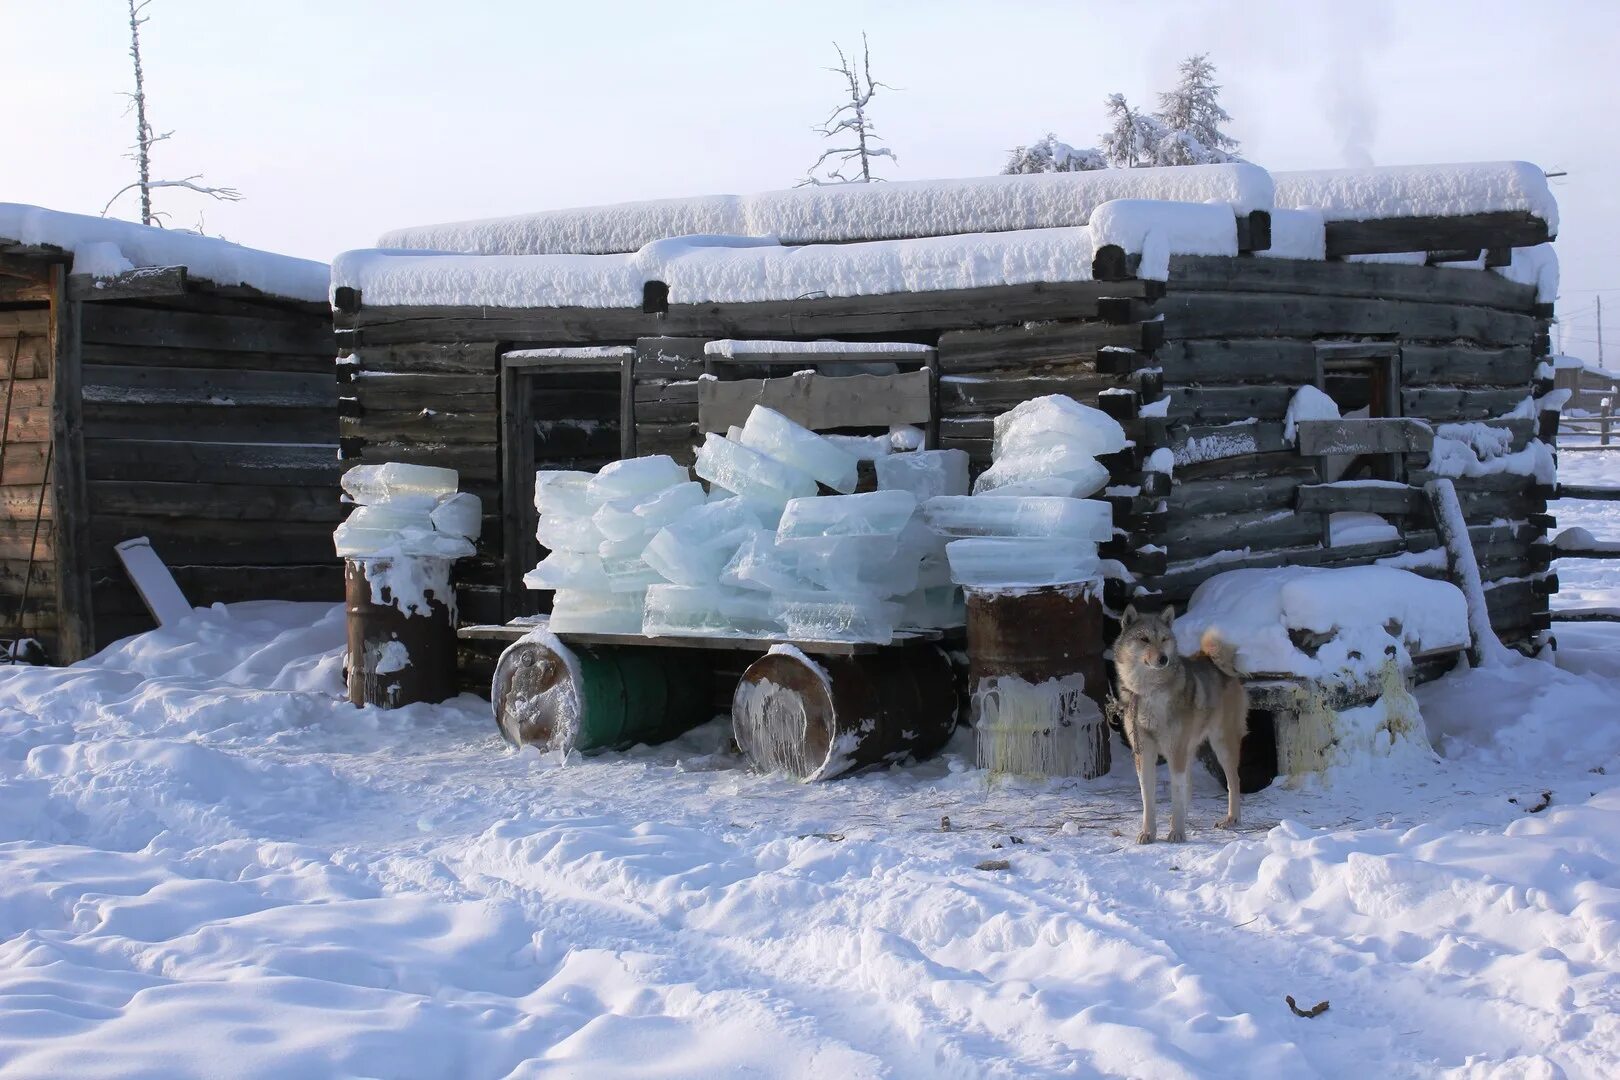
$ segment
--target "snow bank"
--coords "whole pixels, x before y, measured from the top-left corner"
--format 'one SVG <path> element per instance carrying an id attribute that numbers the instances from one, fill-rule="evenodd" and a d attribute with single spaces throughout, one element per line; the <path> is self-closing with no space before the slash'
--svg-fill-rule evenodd
<path id="1" fill-rule="evenodd" d="M 1556 300 L 1559 284 L 1559 262 L 1555 249 L 1550 242 L 1526 248 L 1513 248 L 1510 265 L 1495 268 L 1496 273 L 1516 283 L 1535 286 L 1537 290 L 1537 303 L 1550 304 Z"/>
<path id="2" fill-rule="evenodd" d="M 0 238 L 23 244 L 54 247 L 74 254 L 73 271 L 105 279 L 135 268 L 184 266 L 192 276 L 223 286 L 243 285 L 274 296 L 317 302 L 328 299 L 329 270 L 325 264 L 248 248 L 224 240 L 181 231 L 149 227 L 119 220 L 66 213 L 22 204 L 0 203 Z"/>
<path id="3" fill-rule="evenodd" d="M 1184 615 L 1176 620 L 1175 631 L 1182 652 L 1196 654 L 1205 631 L 1213 629 L 1222 641 L 1236 647 L 1239 670 L 1254 674 L 1284 674 L 1319 678 L 1339 676 L 1370 678 L 1390 658 L 1404 669 L 1410 666 L 1411 653 L 1467 644 L 1469 637 L 1464 596 L 1455 586 L 1387 566 L 1360 566 L 1345 568 L 1289 567 L 1227 571 L 1207 580 L 1195 592 Z M 1308 652 L 1293 639 L 1300 632 L 1333 637 Z"/>
<path id="4" fill-rule="evenodd" d="M 1084 226 L 1098 206 L 1115 199 L 1153 199 L 1192 203 L 1222 203 L 1238 214 L 1272 207 L 1271 177 L 1257 165 L 1231 164 L 803 187 L 744 196 L 717 195 L 549 211 L 519 216 L 399 229 L 383 235 L 378 248 L 428 250 L 490 255 L 625 254 L 658 239 L 699 233 L 775 237 L 787 244 L 863 241 Z"/>
<path id="5" fill-rule="evenodd" d="M 1269 249 L 1254 253 L 1262 257 L 1320 261 L 1326 259 L 1325 226 L 1322 210 L 1316 209 L 1278 209 L 1271 210 L 1271 244 Z"/>
<path id="6" fill-rule="evenodd" d="M 1139 199 L 1120 199 L 1101 204 L 1091 216 L 1089 227 L 1094 250 L 1112 243 L 1129 252 L 1141 252 L 1138 277 L 1160 280 L 1167 280 L 1169 255 L 1219 255 L 1234 256 L 1238 253 L 1236 219 L 1229 206 Z"/>
<path id="7" fill-rule="evenodd" d="M 1504 161 L 1302 171 L 1273 173 L 1277 208 L 1319 208 L 1327 221 L 1436 216 L 1456 216 L 1504 211 L 1525 211 L 1548 222 L 1550 234 L 1557 235 L 1558 209 L 1542 169 L 1528 162 Z"/>

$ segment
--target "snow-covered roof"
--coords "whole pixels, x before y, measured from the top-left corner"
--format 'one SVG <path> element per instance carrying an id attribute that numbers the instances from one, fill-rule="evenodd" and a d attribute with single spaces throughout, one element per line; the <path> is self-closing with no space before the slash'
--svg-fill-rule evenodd
<path id="1" fill-rule="evenodd" d="M 380 238 L 379 248 L 510 255 L 631 253 L 658 239 L 695 233 L 774 237 L 784 244 L 862 241 L 1083 226 L 1100 205 L 1120 198 L 1223 204 L 1240 214 L 1271 208 L 1274 188 L 1268 172 L 1257 166 L 1242 163 L 1192 166 L 801 187 L 742 196 L 716 195 L 548 211 L 510 217 L 399 229 Z"/>
<path id="2" fill-rule="evenodd" d="M 0 203 L 0 242 L 61 249 L 73 255 L 72 271 L 105 279 L 138 267 L 184 266 L 191 276 L 223 286 L 244 285 L 281 298 L 319 302 L 328 298 L 329 268 L 323 263 L 248 248 L 225 240 L 190 233 L 145 226 L 125 221 L 61 212 L 23 204 Z"/>
<path id="3" fill-rule="evenodd" d="M 1550 234 L 1557 235 L 1558 209 L 1542 169 L 1525 161 L 1392 166 L 1274 173 L 1276 207 L 1320 209 L 1328 221 L 1354 221 L 1410 217 L 1441 217 L 1505 211 L 1524 211 L 1547 222 Z"/>

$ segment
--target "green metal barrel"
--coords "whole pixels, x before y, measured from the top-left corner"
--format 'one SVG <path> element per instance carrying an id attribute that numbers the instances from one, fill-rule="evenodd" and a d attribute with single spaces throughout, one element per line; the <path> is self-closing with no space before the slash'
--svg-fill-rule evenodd
<path id="1" fill-rule="evenodd" d="M 666 741 L 708 721 L 714 714 L 711 696 L 711 672 L 703 653 L 648 647 L 569 647 L 550 634 L 536 634 L 515 643 L 501 655 L 492 684 L 492 699 L 499 731 L 513 745 L 539 744 L 543 749 L 592 753 Z"/>

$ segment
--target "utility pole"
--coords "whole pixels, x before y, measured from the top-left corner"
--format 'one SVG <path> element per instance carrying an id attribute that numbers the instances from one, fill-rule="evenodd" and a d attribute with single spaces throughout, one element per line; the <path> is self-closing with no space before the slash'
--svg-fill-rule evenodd
<path id="1" fill-rule="evenodd" d="M 1596 297 L 1598 365 L 1601 368 L 1605 367 L 1604 360 L 1602 335 L 1603 331 L 1603 320 L 1602 315 L 1601 292 Z"/>

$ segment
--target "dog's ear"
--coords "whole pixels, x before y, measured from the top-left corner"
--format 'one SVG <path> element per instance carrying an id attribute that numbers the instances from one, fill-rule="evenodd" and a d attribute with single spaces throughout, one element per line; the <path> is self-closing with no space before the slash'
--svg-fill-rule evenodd
<path id="1" fill-rule="evenodd" d="M 1173 605 L 1167 605 L 1163 610 L 1161 614 L 1161 621 L 1167 626 L 1172 626 L 1175 618 L 1175 610 Z"/>
<path id="2" fill-rule="evenodd" d="M 1133 604 L 1127 606 L 1122 614 L 1122 626 L 1127 626 L 1137 621 L 1140 616 Z"/>

